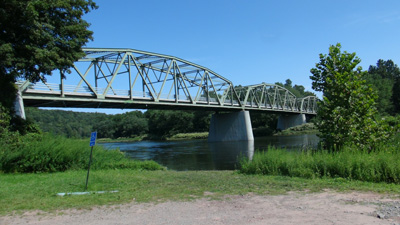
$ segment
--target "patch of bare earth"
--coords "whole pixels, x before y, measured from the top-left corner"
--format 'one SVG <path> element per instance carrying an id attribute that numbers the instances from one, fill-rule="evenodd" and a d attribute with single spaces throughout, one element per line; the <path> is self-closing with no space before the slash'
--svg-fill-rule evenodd
<path id="1" fill-rule="evenodd" d="M 223 200 L 214 200 L 202 199 L 186 202 L 167 202 L 155 204 L 134 203 L 107 207 L 97 207 L 90 210 L 66 210 L 60 211 L 55 214 L 28 212 L 22 215 L 0 217 L 0 224 L 41 224 L 45 225 L 64 224 L 91 224 L 95 225 L 104 224 L 229 224 L 332 224 L 350 224 L 354 225 L 361 224 L 391 224 L 400 224 L 399 215 L 387 216 L 383 218 L 378 218 L 379 209 L 386 205 L 395 205 L 400 202 L 395 199 L 391 199 L 386 196 L 373 193 L 338 193 L 330 191 L 319 193 L 311 193 L 311 194 L 295 192 L 277 196 L 259 196 L 255 195 L 235 196 L 230 196 Z M 207 196 L 213 193 L 206 193 Z"/>

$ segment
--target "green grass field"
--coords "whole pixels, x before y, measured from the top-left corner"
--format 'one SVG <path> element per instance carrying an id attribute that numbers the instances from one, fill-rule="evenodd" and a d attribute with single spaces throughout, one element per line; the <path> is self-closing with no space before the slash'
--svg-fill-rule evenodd
<path id="1" fill-rule="evenodd" d="M 243 195 L 249 193 L 264 195 L 284 194 L 289 191 L 320 191 L 326 189 L 341 191 L 369 191 L 393 194 L 398 194 L 400 190 L 400 185 L 383 183 L 373 183 L 357 181 L 350 181 L 342 178 L 332 179 L 310 179 L 279 176 L 249 175 L 240 174 L 236 171 L 188 171 L 184 172 L 168 171 L 144 171 L 128 169 L 111 170 L 91 170 L 88 191 L 107 191 L 118 190 L 118 193 L 95 194 L 75 196 L 76 195 L 60 197 L 55 194 L 62 192 L 79 192 L 84 191 L 86 171 L 70 171 L 53 173 L 31 174 L 0 174 L 0 214 L 20 213 L 29 210 L 41 210 L 49 212 L 60 209 L 77 208 L 89 208 L 95 206 L 116 204 L 132 202 L 157 202 L 170 200 L 185 201 L 203 197 L 215 199 L 220 199 L 228 195 Z"/>

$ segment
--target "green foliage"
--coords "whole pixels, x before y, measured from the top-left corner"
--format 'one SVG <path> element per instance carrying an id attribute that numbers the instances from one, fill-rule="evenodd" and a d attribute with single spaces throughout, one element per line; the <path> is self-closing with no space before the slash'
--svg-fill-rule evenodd
<path id="1" fill-rule="evenodd" d="M 120 137 L 130 137 L 139 136 L 147 133 L 148 131 L 148 123 L 142 112 L 138 111 L 134 111 L 132 112 L 126 112 L 128 113 L 114 115 L 112 118 L 113 122 L 111 124 L 114 128 L 113 138 Z"/>
<path id="2" fill-rule="evenodd" d="M 14 83 L 15 79 L 13 75 L 9 74 L 2 74 L 0 71 L 0 104 L 4 107 L 10 111 L 13 111 L 14 103 L 14 102 L 16 98 L 17 89 L 15 84 Z M 1 54 L 0 57 L 0 70 L 2 69 L 1 62 Z"/>
<path id="3" fill-rule="evenodd" d="M 191 139 L 207 139 L 209 133 L 207 132 L 199 132 L 195 133 L 179 133 L 172 136 L 166 139 L 169 140 L 174 140 Z"/>
<path id="4" fill-rule="evenodd" d="M 99 125 L 103 122 L 107 122 L 107 115 L 100 113 L 85 113 L 81 112 L 79 113 L 70 111 L 56 110 L 44 110 L 28 107 L 30 108 L 25 108 L 27 119 L 33 121 L 40 127 L 42 131 L 51 133 L 56 135 L 60 135 L 71 138 L 87 138 L 90 133 L 95 130 L 95 125 Z M 100 131 L 98 135 L 103 135 Z"/>
<path id="5" fill-rule="evenodd" d="M 308 123 L 292 127 L 289 128 L 285 130 L 279 132 L 274 135 L 291 135 L 306 134 L 310 133 L 310 134 L 314 133 L 312 134 L 318 133 L 318 129 L 316 127 L 314 123 L 310 122 L 311 123 Z"/>
<path id="6" fill-rule="evenodd" d="M 320 62 L 316 64 L 316 68 L 311 69 L 312 76 L 310 77 L 313 81 L 312 85 L 314 90 L 323 92 L 323 100 L 318 103 L 319 108 L 318 113 L 319 121 L 317 125 L 323 140 L 327 148 L 339 150 L 346 144 L 353 144 L 361 148 L 367 147 L 373 149 L 378 142 L 385 140 L 388 136 L 385 131 L 385 127 L 373 118 L 377 113 L 375 106 L 376 94 L 371 87 L 368 86 L 363 78 L 364 74 L 361 67 L 357 67 L 361 60 L 353 53 L 341 52 L 341 44 L 334 45 L 330 46 L 328 55 L 320 54 Z"/>
<path id="7" fill-rule="evenodd" d="M 22 135 L 30 133 L 41 133 L 41 131 L 39 127 L 30 120 L 25 120 L 16 115 L 12 116 L 11 117 L 10 113 L 11 110 L 5 107 L 4 108 L 0 102 L 0 134 L 4 133 L 17 132 Z"/>
<path id="8" fill-rule="evenodd" d="M 305 87 L 301 85 L 296 85 L 292 86 L 292 81 L 289 79 L 288 78 L 285 82 L 285 84 L 279 83 L 281 82 L 276 82 L 275 84 L 279 85 L 285 88 L 295 95 L 295 96 L 300 98 L 302 97 L 311 96 L 315 96 L 315 93 L 307 91 L 305 91 Z"/>
<path id="9" fill-rule="evenodd" d="M 372 85 L 373 89 L 378 93 L 377 108 L 381 114 L 392 114 L 400 112 L 399 108 L 397 106 L 399 105 L 398 102 L 400 99 L 400 94 L 396 90 L 399 84 L 398 81 L 400 77 L 400 70 L 398 66 L 391 60 L 384 61 L 380 58 L 375 66 L 371 65 L 369 68 L 368 73 L 364 78 L 367 82 Z"/>
<path id="10" fill-rule="evenodd" d="M 88 30 L 89 23 L 82 19 L 83 15 L 98 7 L 92 0 L 63 1 L 63 0 L 48 0 L 26 1 L 10 0 L 3 1 L 0 5 L 0 24 L 2 24 L 2 31 L 0 34 L 0 72 L 0 77 L 10 73 L 14 78 L 22 76 L 34 82 L 43 79 L 42 74 L 51 75 L 53 70 L 59 69 L 63 75 L 74 64 L 72 63 L 84 55 L 80 47 L 84 45 L 92 38 L 93 32 Z"/>
<path id="11" fill-rule="evenodd" d="M 17 79 L 22 77 L 33 82 L 45 79 L 44 75 L 51 75 L 53 70 L 60 69 L 61 76 L 65 78 L 65 74 L 77 59 L 81 58 L 84 54 L 81 48 L 85 44 L 92 39 L 92 31 L 87 30 L 89 23 L 82 19 L 83 15 L 98 7 L 92 0 L 62 1 L 64 0 L 40 0 L 30 1 L 8 0 L 0 2 L 0 22 L 1 26 L 0 39 L 0 103 L 9 110 L 12 115 L 14 111 L 14 101 L 16 97 L 17 90 L 14 83 Z M 33 125 L 22 120 L 14 116 L 10 121 L 10 129 L 17 130 L 22 133 L 26 133 Z"/>
<path id="12" fill-rule="evenodd" d="M 278 119 L 279 114 L 267 113 L 263 112 L 251 111 L 250 114 L 251 122 L 253 130 L 253 134 L 255 137 L 266 136 L 270 136 L 276 131 Z"/>
<path id="13" fill-rule="evenodd" d="M 1 148 L 0 151 L 0 171 L 8 173 L 24 173 L 53 172 L 64 171 L 74 169 L 86 169 L 88 164 L 90 149 L 88 140 L 77 140 L 64 138 L 59 136 L 32 134 L 22 136 L 15 132 L 7 135 L 3 135 L 0 139 Z M 92 169 L 126 168 L 135 169 L 147 169 L 151 170 L 162 169 L 162 167 L 154 162 L 146 162 L 134 161 L 127 158 L 118 150 L 105 150 L 100 146 L 96 146 L 93 151 L 93 156 Z"/>
<path id="14" fill-rule="evenodd" d="M 169 137 L 175 134 L 180 133 L 187 133 L 193 130 L 193 119 L 194 115 L 190 113 L 183 111 L 174 111 L 148 110 L 145 114 L 149 121 L 149 130 L 150 134 L 163 138 Z"/>
<path id="15" fill-rule="evenodd" d="M 0 102 L 0 133 L 5 132 L 5 130 L 8 130 L 10 123 L 11 118 L 9 114 L 10 114 L 8 109 L 5 106 L 4 108 Z"/>
<path id="16" fill-rule="evenodd" d="M 383 182 L 400 184 L 400 164 L 398 163 L 400 159 L 400 153 L 396 148 L 397 145 L 391 144 L 383 146 L 381 150 L 372 152 L 358 150 L 358 148 L 346 147 L 341 151 L 337 152 L 303 150 L 305 151 L 289 151 L 282 149 L 269 148 L 266 152 L 256 152 L 251 161 L 247 160 L 242 160 L 239 171 L 246 174 L 280 175 L 293 177 L 316 178 L 343 178 L 347 179 L 374 182 Z"/>
<path id="17" fill-rule="evenodd" d="M 178 133 L 183 133 L 204 132 L 208 131 L 211 116 L 211 112 L 195 111 L 172 111 L 148 110 L 144 115 L 141 111 L 136 111 L 113 115 L 109 115 L 101 113 L 88 113 L 57 110 L 45 110 L 34 108 L 26 108 L 26 115 L 29 120 L 35 121 L 44 132 L 49 132 L 53 134 L 60 135 L 71 138 L 87 138 L 91 131 L 98 131 L 98 138 L 110 138 L 114 139 L 121 138 L 132 138 L 148 134 L 152 136 L 162 137 L 166 138 Z M 149 129 L 149 123 L 155 126 Z"/>

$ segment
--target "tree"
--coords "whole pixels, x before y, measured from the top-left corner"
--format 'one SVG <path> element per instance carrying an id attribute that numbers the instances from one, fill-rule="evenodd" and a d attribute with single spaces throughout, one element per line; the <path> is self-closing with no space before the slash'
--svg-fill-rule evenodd
<path id="1" fill-rule="evenodd" d="M 290 87 L 291 89 L 292 85 L 292 81 L 289 79 L 288 78 L 285 82 L 285 86 L 284 84 L 285 87 Z"/>
<path id="2" fill-rule="evenodd" d="M 147 110 L 145 113 L 146 118 L 148 118 L 148 124 L 149 134 L 160 138 L 164 138 L 172 136 L 178 133 L 187 133 L 193 131 L 193 122 L 194 114 L 190 112 L 183 111 L 161 110 Z"/>
<path id="3" fill-rule="evenodd" d="M 314 90 L 323 92 L 323 101 L 318 103 L 319 108 L 318 113 L 319 121 L 317 125 L 324 142 L 329 149 L 334 149 L 339 150 L 344 144 L 354 144 L 361 148 L 373 148 L 376 143 L 386 137 L 378 122 L 373 117 L 377 112 L 375 106 L 375 102 L 377 95 L 369 85 L 362 78 L 365 73 L 360 66 L 357 67 L 361 60 L 353 53 L 341 52 L 341 45 L 339 44 L 330 46 L 328 55 L 320 54 L 320 62 L 316 64 L 316 68 L 311 69 L 312 76 L 310 76 Z"/>
<path id="4" fill-rule="evenodd" d="M 63 77 L 76 60 L 82 57 L 84 54 L 81 47 L 91 40 L 93 32 L 88 30 L 89 23 L 82 19 L 83 15 L 98 7 L 92 0 L 9 0 L 0 2 L 0 24 L 1 28 L 0 37 L 0 89 L 5 90 L 3 88 L 11 89 L 16 79 L 22 77 L 33 82 L 45 79 L 44 75 L 51 75 L 53 70 L 58 69 Z M 15 98 L 15 87 L 14 90 L 6 93 L 2 92 L 0 101 L 5 107 L 12 108 L 10 104 Z"/>
<path id="5" fill-rule="evenodd" d="M 375 67 L 374 65 L 369 66 L 368 74 L 365 78 L 367 83 L 371 84 L 374 89 L 378 93 L 377 106 L 378 109 L 381 114 L 392 114 L 398 112 L 398 108 L 400 97 L 400 93 L 395 91 L 398 89 L 400 83 L 398 81 L 400 77 L 400 70 L 398 66 L 391 60 L 384 61 L 386 60 L 379 59 Z"/>

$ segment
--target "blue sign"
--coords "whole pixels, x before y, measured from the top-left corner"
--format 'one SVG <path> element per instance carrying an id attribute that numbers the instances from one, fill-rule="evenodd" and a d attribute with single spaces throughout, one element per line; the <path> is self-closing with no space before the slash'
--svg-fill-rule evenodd
<path id="1" fill-rule="evenodd" d="M 97 132 L 92 132 L 91 135 L 90 143 L 90 147 L 93 147 L 94 146 L 96 142 Z"/>

